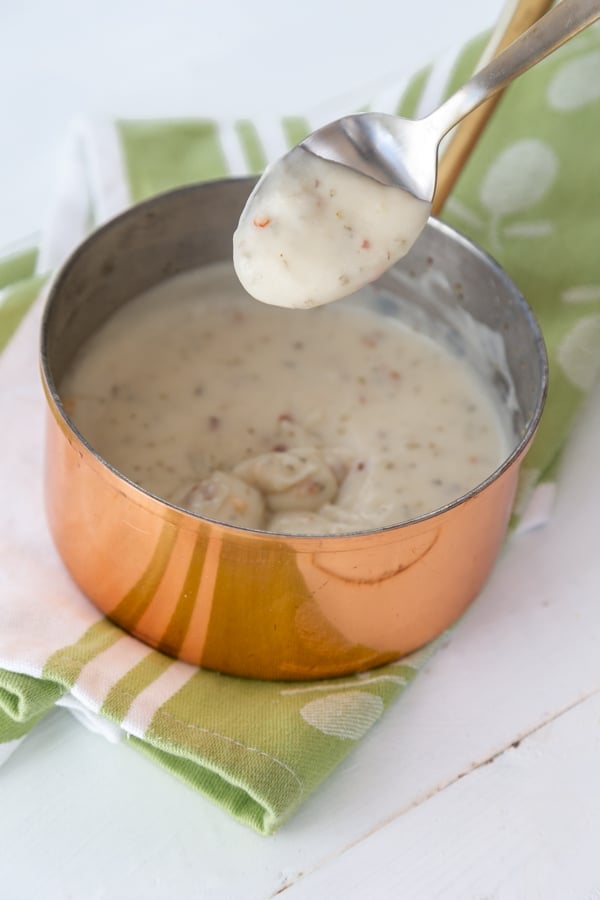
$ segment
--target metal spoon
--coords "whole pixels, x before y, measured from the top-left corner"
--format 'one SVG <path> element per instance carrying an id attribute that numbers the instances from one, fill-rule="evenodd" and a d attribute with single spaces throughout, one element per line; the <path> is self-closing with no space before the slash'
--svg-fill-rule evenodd
<path id="1" fill-rule="evenodd" d="M 440 141 L 449 130 L 482 103 L 600 17 L 600 0 L 562 0 L 559 4 L 547 13 L 433 112 L 423 119 L 411 120 L 380 113 L 365 113 L 346 116 L 313 132 L 299 145 L 315 155 L 346 166 L 383 184 L 401 187 L 423 201 L 432 202 L 437 176 L 437 152 Z"/>
<path id="2" fill-rule="evenodd" d="M 600 16 L 600 0 L 562 0 L 429 116 L 415 121 L 379 113 L 364 113 L 344 117 L 315 131 L 280 159 L 269 166 L 248 199 L 233 238 L 233 262 L 240 281 L 249 294 L 265 303 L 296 308 L 311 308 L 340 298 L 373 281 L 407 253 L 419 236 L 430 213 L 436 185 L 438 147 L 444 135 L 466 115 Z"/>

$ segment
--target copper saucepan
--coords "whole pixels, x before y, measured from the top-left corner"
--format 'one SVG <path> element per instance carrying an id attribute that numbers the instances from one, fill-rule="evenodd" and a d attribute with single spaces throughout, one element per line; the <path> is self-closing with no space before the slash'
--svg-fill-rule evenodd
<path id="1" fill-rule="evenodd" d="M 453 623 L 473 600 L 489 574 L 506 531 L 521 462 L 537 426 L 545 397 L 548 367 L 542 338 L 530 309 L 511 280 L 486 254 L 448 227 L 432 219 L 412 252 L 374 287 L 430 316 L 451 339 L 462 340 L 452 316 L 465 317 L 497 336 L 504 349 L 513 399 L 514 447 L 502 465 L 472 492 L 438 511 L 401 525 L 366 533 L 323 537 L 280 536 L 226 525 L 186 512 L 144 491 L 105 462 L 76 430 L 60 398 L 60 381 L 79 347 L 113 312 L 133 296 L 180 272 L 231 257 L 231 235 L 253 182 L 243 178 L 186 187 L 139 204 L 95 232 L 70 258 L 52 286 L 43 320 L 41 366 L 48 407 L 46 482 L 48 518 L 54 541 L 70 573 L 86 596 L 122 628 L 162 651 L 201 666 L 233 674 L 270 679 L 312 679 L 363 670 L 397 658 L 423 645 Z M 493 381 L 499 404 L 508 404 L 507 376 L 499 371 Z"/>

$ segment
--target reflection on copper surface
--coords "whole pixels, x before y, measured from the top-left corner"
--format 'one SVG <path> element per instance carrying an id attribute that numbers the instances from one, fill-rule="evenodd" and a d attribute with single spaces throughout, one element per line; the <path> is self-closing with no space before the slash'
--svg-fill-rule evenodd
<path id="1" fill-rule="evenodd" d="M 117 624 L 158 649 L 192 663 L 227 672 L 265 678 L 315 678 L 349 673 L 381 664 L 416 649 L 450 625 L 473 599 L 490 571 L 506 528 L 516 483 L 518 459 L 482 492 L 434 517 L 377 533 L 320 539 L 242 532 L 166 506 L 110 471 L 64 425 L 61 413 L 50 396 L 46 485 L 49 520 L 56 544 L 76 582 L 88 597 Z"/>

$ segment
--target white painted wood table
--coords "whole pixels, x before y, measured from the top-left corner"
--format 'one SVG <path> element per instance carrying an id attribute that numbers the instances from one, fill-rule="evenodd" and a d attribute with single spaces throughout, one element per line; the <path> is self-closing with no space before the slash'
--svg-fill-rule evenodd
<path id="1" fill-rule="evenodd" d="M 582 415 L 565 458 L 554 516 L 545 528 L 511 541 L 486 589 L 411 688 L 286 827 L 270 839 L 258 837 L 124 745 L 111 745 L 87 731 L 60 709 L 38 726 L 0 772 L 0 897 L 4 900 L 215 898 L 358 898 L 401 897 L 410 900 L 591 900 L 600 895 L 600 390 L 596 390 Z M 55 149 L 67 119 L 76 112 L 150 115 L 254 112 L 259 106 L 294 112 L 367 82 L 383 84 L 390 73 L 411 70 L 441 49 L 492 22 L 500 4 L 486 0 L 473 13 L 467 0 L 448 6 L 440 0 L 413 7 L 389 0 L 325 3 L 307 0 L 293 8 L 268 0 L 246 4 L 226 2 L 209 11 L 189 0 L 176 0 L 163 10 L 158 2 L 85 6 L 68 0 L 39 3 L 0 6 L 4 45 L 0 59 L 6 139 L 0 147 L 1 244 L 39 226 Z M 106 47 L 111 46 L 111 66 L 105 68 Z"/>

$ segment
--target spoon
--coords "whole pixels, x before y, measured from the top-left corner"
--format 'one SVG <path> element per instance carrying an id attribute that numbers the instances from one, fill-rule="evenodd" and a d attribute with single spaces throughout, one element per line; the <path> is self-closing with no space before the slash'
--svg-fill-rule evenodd
<path id="1" fill-rule="evenodd" d="M 423 229 L 430 212 L 436 184 L 438 147 L 445 134 L 474 109 L 600 17 L 600 0 L 563 0 L 491 61 L 430 115 L 416 121 L 379 113 L 364 113 L 346 116 L 315 131 L 266 170 L 248 200 L 234 238 L 234 266 L 242 284 L 255 298 L 274 305 L 308 308 L 340 298 L 370 282 L 406 254 Z"/>

